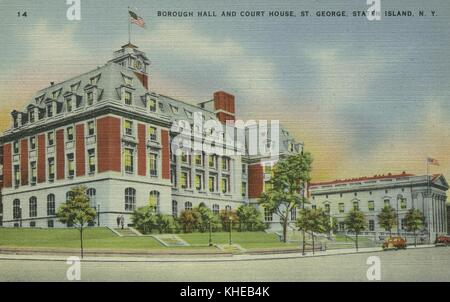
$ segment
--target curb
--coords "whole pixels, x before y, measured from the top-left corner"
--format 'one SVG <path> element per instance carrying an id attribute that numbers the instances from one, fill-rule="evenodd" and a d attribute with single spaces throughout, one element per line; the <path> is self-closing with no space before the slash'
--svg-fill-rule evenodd
<path id="1" fill-rule="evenodd" d="M 252 261 L 277 260 L 296 259 L 316 257 L 321 257 L 345 255 L 359 254 L 376 253 L 384 252 L 381 247 L 377 248 L 368 248 L 364 250 L 357 251 L 341 251 L 332 253 L 328 252 L 318 252 L 313 255 L 311 252 L 304 255 L 298 253 L 287 255 L 283 254 L 249 255 L 242 254 L 238 255 L 233 255 L 229 257 L 211 258 L 155 258 L 133 257 L 86 257 L 80 261 L 82 262 L 89 263 L 101 262 L 120 263 L 162 263 L 199 262 L 203 262 Z M 36 261 L 61 261 L 66 262 L 68 257 L 49 256 L 41 255 L 16 255 L 0 254 L 0 260 L 13 260 Z M 414 247 L 410 247 L 404 250 L 397 250 L 396 252 L 402 252 L 404 251 L 436 247 L 433 245 L 425 245 L 427 246 Z"/>

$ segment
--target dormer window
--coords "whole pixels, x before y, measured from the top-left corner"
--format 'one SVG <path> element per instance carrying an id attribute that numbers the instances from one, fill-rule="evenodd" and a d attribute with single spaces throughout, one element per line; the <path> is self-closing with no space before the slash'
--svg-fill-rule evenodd
<path id="1" fill-rule="evenodd" d="M 77 83 L 72 85 L 71 86 L 71 92 L 75 93 L 77 90 L 79 86 L 79 83 Z"/>
<path id="2" fill-rule="evenodd" d="M 53 115 L 53 105 L 54 104 L 51 103 L 47 104 L 46 109 L 47 117 L 52 117 Z"/>
<path id="3" fill-rule="evenodd" d="M 156 101 L 155 99 L 149 99 L 148 101 L 148 105 L 150 112 L 156 112 L 157 108 Z"/>
<path id="4" fill-rule="evenodd" d="M 67 112 L 71 112 L 73 109 L 73 105 L 72 98 L 67 98 L 66 101 L 66 108 Z"/>
<path id="5" fill-rule="evenodd" d="M 94 99 L 94 93 L 92 91 L 88 91 L 90 92 L 87 92 L 87 105 L 89 106 L 93 105 Z"/>
<path id="6" fill-rule="evenodd" d="M 193 114 L 192 112 L 185 109 L 186 116 L 189 118 L 192 118 Z"/>
<path id="7" fill-rule="evenodd" d="M 35 111 L 33 107 L 29 112 L 29 122 L 31 123 L 35 122 Z"/>
<path id="8" fill-rule="evenodd" d="M 127 76 L 123 75 L 123 78 L 126 86 L 130 86 L 131 88 L 132 84 L 132 78 Z"/>
<path id="9" fill-rule="evenodd" d="M 90 84 L 93 85 L 97 85 L 98 81 L 100 77 L 100 74 L 94 77 L 90 78 Z"/>
<path id="10" fill-rule="evenodd" d="M 178 107 L 172 105 L 170 106 L 172 111 L 172 112 L 176 114 L 177 112 L 178 114 Z"/>
<path id="11" fill-rule="evenodd" d="M 126 105 L 132 105 L 132 93 L 129 91 L 124 91 L 123 98 L 124 101 Z"/>

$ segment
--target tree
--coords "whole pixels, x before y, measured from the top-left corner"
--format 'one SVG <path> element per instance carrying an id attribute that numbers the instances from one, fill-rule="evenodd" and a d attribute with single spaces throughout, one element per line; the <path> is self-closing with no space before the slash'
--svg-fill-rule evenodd
<path id="1" fill-rule="evenodd" d="M 406 214 L 404 220 L 405 218 L 405 224 L 406 230 L 410 232 L 412 231 L 414 234 L 414 244 L 416 247 L 417 243 L 417 234 L 416 236 L 417 231 L 423 228 L 424 222 L 424 218 L 423 214 L 420 210 L 416 209 L 410 209 Z"/>
<path id="2" fill-rule="evenodd" d="M 172 229 L 175 229 L 176 223 L 174 218 L 172 215 L 158 214 L 157 213 L 156 218 L 155 225 L 161 235 L 163 233 L 167 233 L 171 232 Z"/>
<path id="3" fill-rule="evenodd" d="M 199 222 L 201 218 L 199 213 L 198 211 L 190 210 L 183 210 L 180 214 L 179 221 L 182 226 L 183 230 L 185 233 L 189 233 L 193 231 L 197 227 Z"/>
<path id="4" fill-rule="evenodd" d="M 383 227 L 384 229 L 389 231 L 390 237 L 392 237 L 392 229 L 396 226 L 397 222 L 397 217 L 396 210 L 392 207 L 388 205 L 386 205 L 381 211 L 378 216 L 378 219 L 379 225 Z"/>
<path id="5" fill-rule="evenodd" d="M 358 234 L 366 228 L 367 223 L 366 218 L 362 211 L 357 210 L 353 210 L 351 211 L 350 211 L 345 220 L 345 224 L 346 224 L 348 230 L 353 232 L 355 233 L 355 237 L 356 251 L 358 251 Z"/>
<path id="6" fill-rule="evenodd" d="M 239 219 L 239 231 L 258 231 L 265 230 L 266 226 L 263 221 L 261 213 L 257 208 L 249 204 L 245 204 L 238 207 L 236 213 Z"/>
<path id="7" fill-rule="evenodd" d="M 239 218 L 236 211 L 234 210 L 220 210 L 219 214 L 219 218 L 222 225 L 222 230 L 225 231 L 230 231 L 230 217 L 231 219 L 231 227 L 234 227 L 239 224 Z"/>
<path id="8" fill-rule="evenodd" d="M 299 207 L 307 202 L 306 198 L 301 194 L 302 190 L 306 187 L 305 184 L 310 181 L 310 176 L 312 160 L 312 156 L 307 152 L 295 154 L 290 155 L 284 159 L 277 162 L 272 169 L 272 178 L 268 181 L 269 189 L 265 192 L 263 192 L 259 200 L 259 204 L 264 208 L 278 215 L 281 224 L 283 228 L 283 241 L 287 242 L 287 229 L 291 210 L 296 207 Z"/>
<path id="9" fill-rule="evenodd" d="M 79 229 L 80 235 L 80 241 L 81 259 L 84 255 L 83 244 L 83 231 L 84 227 L 95 220 L 97 214 L 95 210 L 90 205 L 90 201 L 89 197 L 86 193 L 86 186 L 76 186 L 71 189 L 66 202 L 61 204 L 58 209 L 56 215 L 59 221 L 68 225 L 72 225 Z"/>
<path id="10" fill-rule="evenodd" d="M 132 220 L 133 224 L 141 233 L 146 234 L 151 233 L 152 231 L 155 227 L 157 223 L 157 217 L 155 209 L 155 207 L 151 205 L 146 205 L 148 206 L 141 207 L 135 210 L 132 215 Z"/>
<path id="11" fill-rule="evenodd" d="M 220 223 L 218 217 L 208 208 L 205 205 L 201 204 L 200 206 L 194 209 L 194 211 L 197 211 L 199 215 L 199 219 L 197 223 L 197 227 L 200 232 L 206 232 L 210 229 L 210 225 L 212 230 L 216 230 L 220 227 Z"/>
<path id="12" fill-rule="evenodd" d="M 322 233 L 326 230 L 326 226 L 328 223 L 329 217 L 320 208 L 316 209 L 304 208 L 299 211 L 299 216 L 296 222 L 296 226 L 297 226 L 299 230 L 303 231 L 306 233 L 310 232 L 312 237 L 313 253 L 314 255 L 315 249 L 315 233 Z M 303 246 L 303 253 L 305 252 Z"/>

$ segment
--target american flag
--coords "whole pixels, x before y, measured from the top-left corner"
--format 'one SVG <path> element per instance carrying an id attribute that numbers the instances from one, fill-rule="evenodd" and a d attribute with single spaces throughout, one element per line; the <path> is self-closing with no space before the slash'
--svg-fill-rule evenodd
<path id="1" fill-rule="evenodd" d="M 427 159 L 427 163 L 430 165 L 434 165 L 439 166 L 439 164 L 438 160 L 434 159 L 435 158 L 428 157 Z"/>
<path id="2" fill-rule="evenodd" d="M 130 19 L 131 23 L 133 23 L 143 28 L 145 27 L 145 23 L 144 19 L 140 17 L 135 13 L 133 11 L 129 10 Z"/>

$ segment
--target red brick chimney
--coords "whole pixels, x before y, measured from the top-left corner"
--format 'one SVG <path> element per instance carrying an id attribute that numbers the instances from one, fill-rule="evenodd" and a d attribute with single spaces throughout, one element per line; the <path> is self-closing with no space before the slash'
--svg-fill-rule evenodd
<path id="1" fill-rule="evenodd" d="M 232 95 L 223 91 L 219 91 L 214 93 L 214 110 L 218 119 L 224 124 L 227 120 L 231 120 L 235 121 L 235 97 Z"/>

